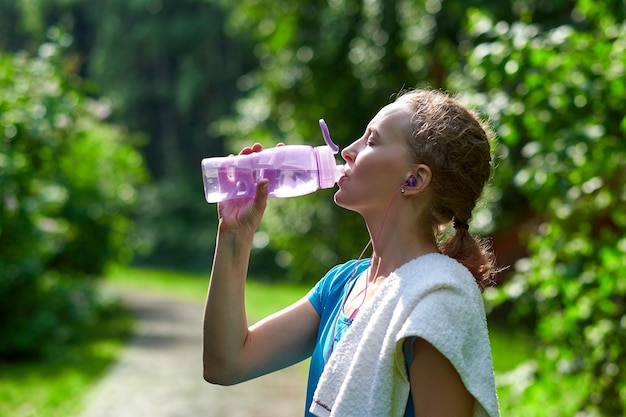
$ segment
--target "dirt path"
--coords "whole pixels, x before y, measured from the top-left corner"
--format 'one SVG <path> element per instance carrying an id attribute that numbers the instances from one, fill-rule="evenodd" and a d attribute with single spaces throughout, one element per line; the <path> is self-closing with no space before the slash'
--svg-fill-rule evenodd
<path id="1" fill-rule="evenodd" d="M 203 380 L 201 372 L 201 336 L 202 304 L 162 295 L 124 291 L 123 299 L 137 319 L 136 333 L 120 356 L 118 361 L 88 396 L 86 407 L 78 417 L 271 417 L 295 417 L 303 415 L 306 380 L 306 369 L 304 363 L 233 387 L 212 386 Z"/>

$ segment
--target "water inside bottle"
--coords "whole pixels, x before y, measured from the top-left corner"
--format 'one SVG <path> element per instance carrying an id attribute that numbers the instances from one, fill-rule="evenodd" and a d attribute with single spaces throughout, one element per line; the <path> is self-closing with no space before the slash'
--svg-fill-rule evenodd
<path id="1" fill-rule="evenodd" d="M 205 168 L 203 176 L 206 200 L 210 203 L 237 198 L 249 198 L 254 197 L 256 190 L 256 184 L 260 179 L 265 178 L 269 180 L 268 187 L 269 197 L 289 197 L 302 195 L 314 192 L 318 187 L 318 174 L 316 170 L 286 169 L 263 168 L 259 169 L 239 168 L 231 166 L 227 168 Z"/>

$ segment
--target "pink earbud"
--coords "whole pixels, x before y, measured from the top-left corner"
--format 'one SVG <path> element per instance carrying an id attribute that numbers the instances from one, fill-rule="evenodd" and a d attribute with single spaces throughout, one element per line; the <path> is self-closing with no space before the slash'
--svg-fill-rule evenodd
<path id="1" fill-rule="evenodd" d="M 400 188 L 400 192 L 403 193 L 407 192 L 406 191 L 405 187 L 407 186 L 412 187 L 416 185 L 417 184 L 416 180 L 414 176 L 410 176 Z"/>

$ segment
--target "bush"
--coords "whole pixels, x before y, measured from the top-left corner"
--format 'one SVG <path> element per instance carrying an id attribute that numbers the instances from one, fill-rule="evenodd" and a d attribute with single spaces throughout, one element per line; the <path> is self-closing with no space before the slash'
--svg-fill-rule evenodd
<path id="1" fill-rule="evenodd" d="M 516 262 L 514 277 L 496 298 L 512 300 L 517 315 L 537 323 L 537 332 L 545 341 L 545 351 L 531 376 L 538 380 L 530 383 L 523 402 L 527 402 L 548 384 L 562 386 L 562 380 L 579 381 L 577 398 L 549 396 L 549 403 L 569 403 L 578 415 L 623 415 L 626 408 L 626 287 L 626 188 L 623 181 L 626 170 L 626 119 L 623 106 L 626 93 L 626 27 L 620 2 L 603 5 L 583 0 L 576 2 L 573 22 L 547 31 L 535 24 L 497 22 L 479 10 L 470 11 L 471 48 L 464 77 L 459 77 L 458 83 L 486 93 L 476 95 L 497 125 L 502 141 L 500 150 L 504 157 L 496 180 L 503 191 L 512 186 L 527 202 L 537 225 L 528 233 L 529 256 Z"/>
<path id="2" fill-rule="evenodd" d="M 71 60 L 62 61 L 59 44 L 68 44 L 68 38 L 58 31 L 51 30 L 55 42 L 43 44 L 35 58 L 22 53 L 14 55 L 0 54 L 0 356 L 31 355 L 42 353 L 45 346 L 66 340 L 71 332 L 66 329 L 67 325 L 87 322 L 91 316 L 95 298 L 89 289 L 93 278 L 98 276 L 108 262 L 129 260 L 133 249 L 131 216 L 136 196 L 136 186 L 146 178 L 141 157 L 128 142 L 123 130 L 103 121 L 107 114 L 107 105 L 88 98 L 82 90 L 83 83 L 72 71 Z"/>

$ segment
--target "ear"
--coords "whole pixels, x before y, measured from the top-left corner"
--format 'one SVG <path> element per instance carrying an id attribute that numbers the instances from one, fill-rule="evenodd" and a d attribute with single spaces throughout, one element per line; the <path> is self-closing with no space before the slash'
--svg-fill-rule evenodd
<path id="1" fill-rule="evenodd" d="M 429 185 L 432 178 L 432 173 L 431 168 L 427 165 L 423 164 L 419 164 L 415 166 L 414 171 L 409 174 L 415 178 L 415 185 L 411 186 L 405 185 L 405 196 L 419 194 L 425 191 Z"/>

